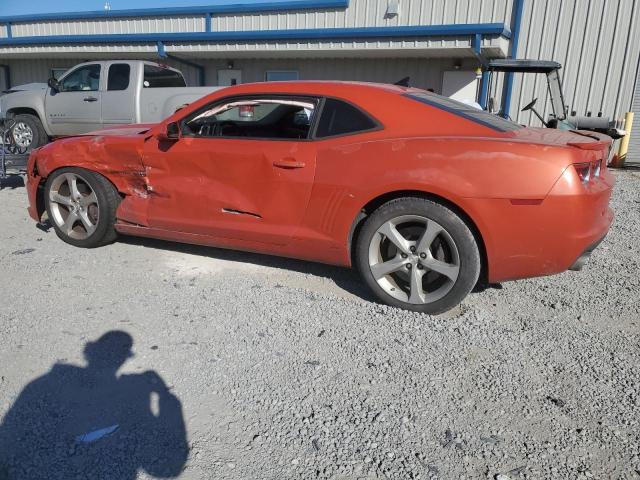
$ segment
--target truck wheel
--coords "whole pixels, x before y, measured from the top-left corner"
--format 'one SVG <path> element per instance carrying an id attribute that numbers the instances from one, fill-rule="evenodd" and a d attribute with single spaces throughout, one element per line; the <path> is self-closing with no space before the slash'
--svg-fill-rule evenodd
<path id="1" fill-rule="evenodd" d="M 39 118 L 30 114 L 19 114 L 14 117 L 15 123 L 12 129 L 12 133 L 15 144 L 22 151 L 27 151 L 42 146 L 48 142 L 48 138 L 43 126 Z"/>
<path id="2" fill-rule="evenodd" d="M 382 302 L 405 309 L 430 314 L 439 314 L 452 308 L 461 302 L 474 287 L 479 277 L 481 265 L 479 250 L 473 234 L 463 220 L 445 206 L 423 198 L 405 197 L 387 202 L 368 217 L 357 239 L 355 261 L 363 279 Z"/>
<path id="3" fill-rule="evenodd" d="M 58 237 L 67 243 L 78 247 L 87 248 L 102 246 L 115 240 L 117 236 L 114 226 L 116 215 L 116 210 L 120 201 L 120 197 L 116 189 L 109 181 L 99 174 L 79 168 L 62 168 L 52 173 L 47 180 L 44 189 L 45 204 L 49 219 L 53 225 Z"/>

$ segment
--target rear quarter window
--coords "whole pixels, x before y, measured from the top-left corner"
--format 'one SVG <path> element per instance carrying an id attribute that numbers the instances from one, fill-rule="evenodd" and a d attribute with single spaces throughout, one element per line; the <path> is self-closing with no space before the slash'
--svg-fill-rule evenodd
<path id="1" fill-rule="evenodd" d="M 511 121 L 483 110 L 480 110 L 464 103 L 454 100 L 450 98 L 427 92 L 420 92 L 416 93 L 408 93 L 403 96 L 453 114 L 500 132 L 508 132 L 517 130 L 523 127 Z"/>
<path id="2" fill-rule="evenodd" d="M 357 133 L 377 128 L 378 124 L 367 114 L 358 108 L 346 102 L 336 99 L 326 98 L 322 110 L 318 125 L 316 130 L 315 137 L 320 138 Z"/>

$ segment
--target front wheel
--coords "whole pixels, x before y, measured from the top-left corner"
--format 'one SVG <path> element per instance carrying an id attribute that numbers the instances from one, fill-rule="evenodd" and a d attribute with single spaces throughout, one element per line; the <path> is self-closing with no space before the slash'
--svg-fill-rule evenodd
<path id="1" fill-rule="evenodd" d="M 115 213 L 121 198 L 114 186 L 101 175 L 79 168 L 63 168 L 52 173 L 47 180 L 44 189 L 45 203 L 48 216 L 59 238 L 68 243 L 78 247 L 91 248 L 103 245 L 112 242 L 117 236 L 114 226 L 116 217 Z"/>
<path id="2" fill-rule="evenodd" d="M 474 287 L 479 277 L 481 264 L 479 250 L 474 236 L 464 221 L 451 210 L 442 205 L 426 199 L 409 197 L 393 200 L 380 207 L 367 219 L 358 237 L 356 247 L 356 264 L 364 280 L 379 299 L 386 304 L 423 313 L 438 314 L 448 310 L 459 304 Z"/>
<path id="3" fill-rule="evenodd" d="M 46 144 L 48 141 L 47 135 L 39 118 L 30 114 L 19 114 L 14 117 L 15 123 L 11 129 L 14 145 L 22 152 L 26 152 Z"/>

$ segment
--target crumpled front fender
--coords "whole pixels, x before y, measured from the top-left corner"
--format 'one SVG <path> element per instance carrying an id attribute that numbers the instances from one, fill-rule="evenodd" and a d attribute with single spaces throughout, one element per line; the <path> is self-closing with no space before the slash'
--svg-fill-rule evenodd
<path id="1" fill-rule="evenodd" d="M 82 168 L 100 174 L 109 180 L 121 194 L 123 198 L 117 212 L 118 219 L 133 223 L 146 225 L 146 208 L 147 190 L 146 175 L 142 159 L 145 136 L 97 136 L 70 137 L 58 140 L 33 152 L 28 169 L 29 183 L 41 183 L 55 170 L 66 167 Z M 30 213 L 37 215 L 37 199 L 32 203 L 30 198 Z M 34 196 L 38 187 L 34 187 Z"/>

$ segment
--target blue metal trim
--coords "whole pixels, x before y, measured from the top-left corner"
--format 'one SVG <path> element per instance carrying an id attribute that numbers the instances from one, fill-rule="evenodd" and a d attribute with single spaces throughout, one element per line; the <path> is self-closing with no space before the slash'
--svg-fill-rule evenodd
<path id="1" fill-rule="evenodd" d="M 6 26 L 6 32 L 7 38 L 12 38 L 12 34 L 11 23 L 7 23 Z"/>
<path id="2" fill-rule="evenodd" d="M 480 89 L 479 103 L 482 108 L 486 110 L 488 101 L 489 91 L 488 93 L 489 79 L 489 72 L 483 70 L 481 78 Z"/>
<path id="3" fill-rule="evenodd" d="M 321 9 L 336 9 L 347 8 L 350 0 L 281 0 L 261 3 L 250 2 L 224 5 L 218 5 L 166 8 L 134 9 L 99 11 L 35 14 L 0 17 L 0 24 L 5 24 L 11 22 L 30 22 L 60 20 L 97 19 L 143 17 L 148 17 L 182 15 L 195 15 L 261 12 L 270 11 L 310 10 Z"/>
<path id="4" fill-rule="evenodd" d="M 483 36 L 478 33 L 476 33 L 473 38 L 472 43 L 473 48 L 476 54 L 481 55 L 481 47 L 482 37 Z"/>
<path id="5" fill-rule="evenodd" d="M 39 36 L 5 38 L 0 40 L 0 46 L 55 44 L 144 43 L 207 42 L 250 41 L 273 40 L 345 39 L 360 38 L 417 37 L 442 36 L 462 36 L 479 34 L 486 35 L 499 35 L 509 38 L 510 32 L 506 25 L 499 23 L 480 24 L 437 25 L 421 26 L 379 27 L 308 29 L 214 32 L 161 33 L 145 34 L 114 34 Z"/>
<path id="6" fill-rule="evenodd" d="M 164 44 L 160 41 L 158 41 L 156 45 L 157 47 L 157 52 L 159 57 L 161 58 L 165 58 L 168 56 L 167 55 Z"/>
<path id="7" fill-rule="evenodd" d="M 514 18 L 512 27 L 513 31 L 511 50 L 510 58 L 517 58 L 517 54 L 518 44 L 521 26 L 525 0 L 514 0 L 513 6 L 514 14 Z M 504 98 L 503 97 L 502 114 L 504 118 L 509 118 L 510 107 L 513 88 L 514 74 L 510 72 L 505 75 Z"/>
<path id="8" fill-rule="evenodd" d="M 479 91 L 478 102 L 483 109 L 486 109 L 487 104 L 488 90 L 488 81 L 489 77 L 488 72 L 483 72 L 481 76 Z M 479 34 L 475 34 L 473 41 L 473 45 L 474 51 L 477 57 L 482 61 L 482 36 Z"/>
<path id="9" fill-rule="evenodd" d="M 5 86 L 8 91 L 11 87 L 11 81 L 10 66 L 7 64 L 0 64 L 0 68 L 2 68 L 4 72 L 4 73 Z"/>
<path id="10" fill-rule="evenodd" d="M 206 13 L 205 18 L 205 32 L 211 32 L 212 30 L 212 17 L 211 13 Z"/>

